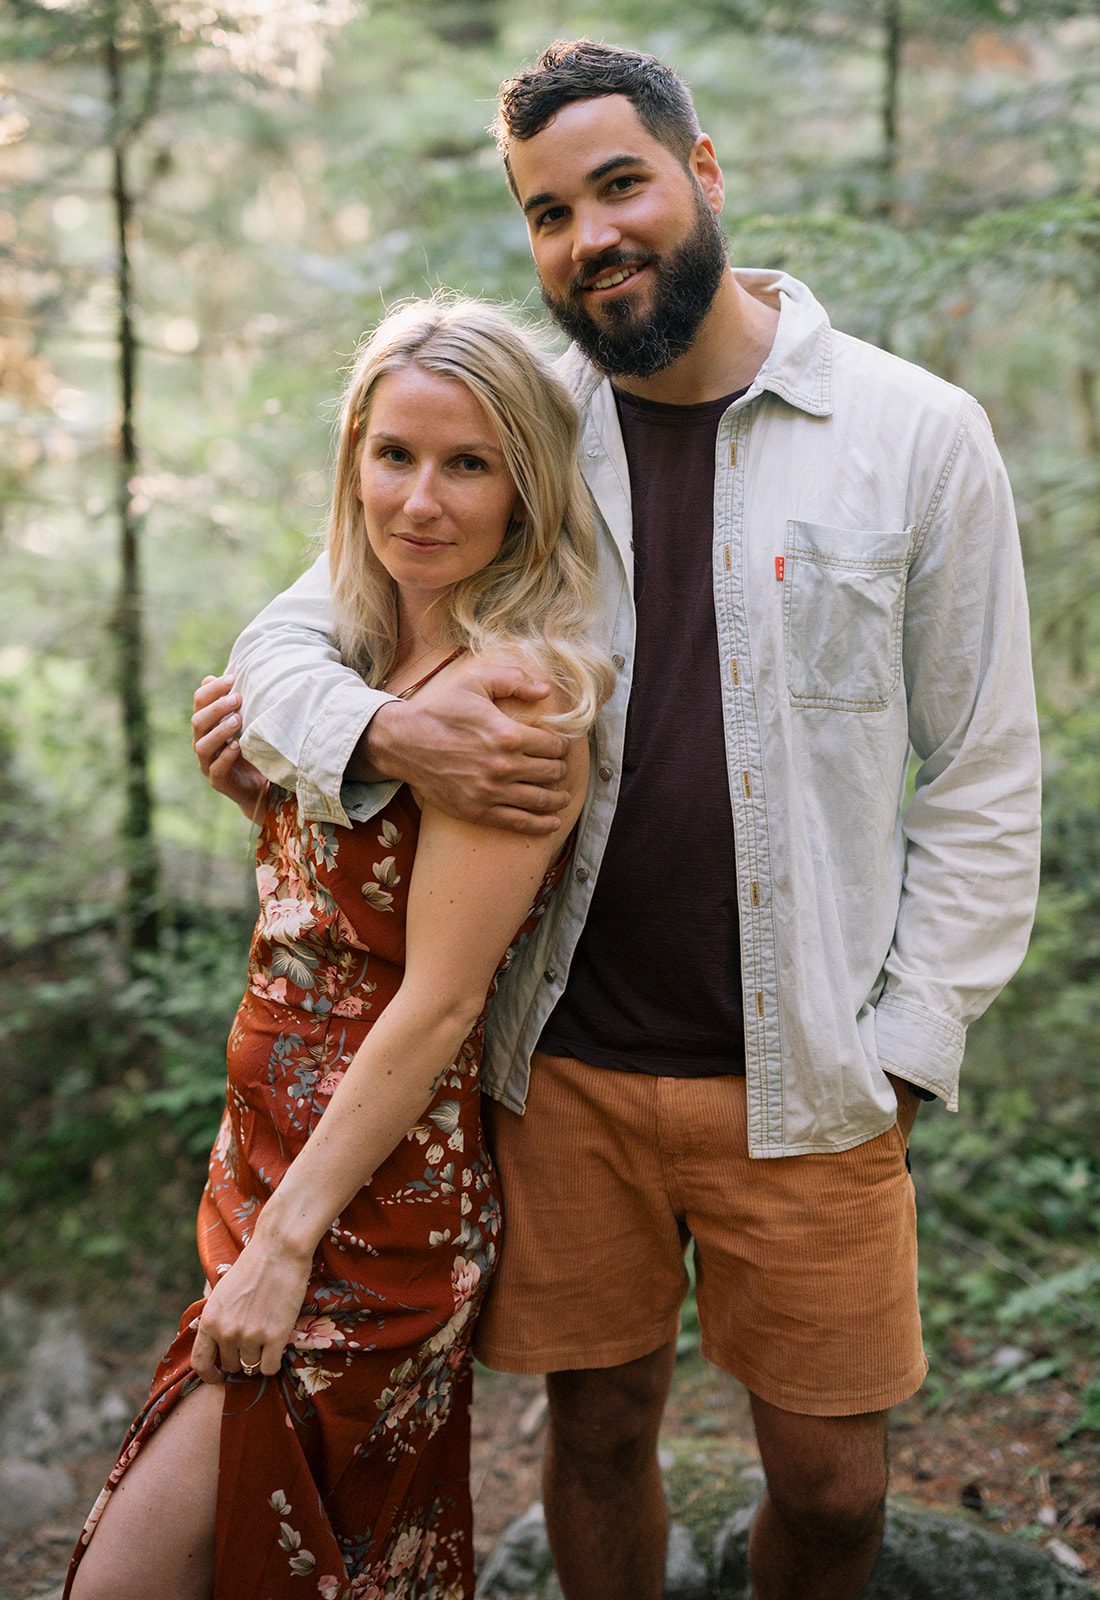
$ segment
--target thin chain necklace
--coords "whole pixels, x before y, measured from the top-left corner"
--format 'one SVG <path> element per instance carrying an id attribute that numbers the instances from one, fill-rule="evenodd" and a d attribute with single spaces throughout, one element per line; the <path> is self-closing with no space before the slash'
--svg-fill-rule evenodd
<path id="1" fill-rule="evenodd" d="M 434 643 L 418 655 L 405 662 L 391 674 L 383 686 L 387 688 L 390 683 L 400 676 L 411 670 L 427 659 L 441 647 L 438 643 Z"/>

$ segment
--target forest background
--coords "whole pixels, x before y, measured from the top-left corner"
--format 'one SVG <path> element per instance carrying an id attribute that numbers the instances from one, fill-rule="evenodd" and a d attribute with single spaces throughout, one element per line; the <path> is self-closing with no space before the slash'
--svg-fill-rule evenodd
<path id="1" fill-rule="evenodd" d="M 98 1338 L 141 1350 L 195 1291 L 193 1212 L 223 1085 L 225 1035 L 242 986 L 254 898 L 247 825 L 202 783 L 188 746 L 191 693 L 202 674 L 221 669 L 238 628 L 301 571 L 324 517 L 334 395 L 357 338 L 389 304 L 444 284 L 540 312 L 524 230 L 486 132 L 498 81 L 551 38 L 583 33 L 653 51 L 686 76 L 727 173 L 725 224 L 735 262 L 784 268 L 808 280 L 839 326 L 920 362 L 974 392 L 988 409 L 1015 488 L 1029 579 L 1046 770 L 1044 880 L 1035 934 L 1023 969 L 970 1038 L 961 1115 L 922 1110 L 912 1147 L 922 1220 L 922 1282 L 934 1407 L 961 1387 L 1017 1392 L 1068 1383 L 1078 1397 L 1071 1432 L 1100 1439 L 1100 1038 L 1100 632 L 1100 18 L 1097 5 L 1029 0 L 697 0 L 689 7 L 621 0 L 590 10 L 572 0 L 63 0 L 7 0 L 0 24 L 0 461 L 5 627 L 0 643 L 0 1153 L 0 1273 L 6 1286 L 37 1305 L 76 1303 Z"/>

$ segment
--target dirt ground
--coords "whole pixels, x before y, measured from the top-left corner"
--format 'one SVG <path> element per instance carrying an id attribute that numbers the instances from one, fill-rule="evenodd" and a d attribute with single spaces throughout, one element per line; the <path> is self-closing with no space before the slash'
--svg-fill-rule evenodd
<path id="1" fill-rule="evenodd" d="M 895 1411 L 892 1426 L 892 1493 L 937 1506 L 963 1505 L 1004 1529 L 1061 1549 L 1063 1560 L 1080 1562 L 1083 1575 L 1100 1591 L 1100 1440 L 1092 1433 L 1058 1444 L 1074 1413 L 1075 1397 L 1055 1384 L 1047 1384 L 1017 1396 L 962 1395 L 927 1414 L 917 1399 Z M 486 1559 L 506 1525 L 540 1498 L 539 1475 L 545 1429 L 545 1410 L 541 1380 L 478 1372 L 473 1425 L 472 1485 L 479 1561 Z M 43 1600 L 59 1593 L 70 1550 L 83 1517 L 114 1461 L 105 1451 L 70 1467 L 80 1495 L 71 1510 L 14 1539 L 0 1554 L 0 1600 Z M 751 1453 L 753 1446 L 747 1398 L 738 1385 L 696 1356 L 678 1363 L 664 1432 L 670 1437 L 727 1438 Z M 136 1407 L 144 1395 L 145 1368 L 113 1377 Z"/>

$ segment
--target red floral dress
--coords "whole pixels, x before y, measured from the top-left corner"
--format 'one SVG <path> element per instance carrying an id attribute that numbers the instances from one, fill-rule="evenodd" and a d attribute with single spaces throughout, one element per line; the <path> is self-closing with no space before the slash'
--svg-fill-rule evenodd
<path id="1" fill-rule="evenodd" d="M 478 1082 L 483 1022 L 477 1023 L 419 1122 L 345 1209 L 318 1247 L 301 1317 L 278 1376 L 232 1377 L 226 1385 L 219 1460 L 215 1600 L 463 1600 L 473 1594 L 472 1517 L 469 1490 L 470 1335 L 495 1259 L 502 1220 L 496 1178 L 482 1137 Z M 373 819 L 349 829 L 300 820 L 294 796 L 272 789 L 256 851 L 261 910 L 250 953 L 249 984 L 229 1038 L 227 1102 L 198 1215 L 201 1264 L 210 1283 L 230 1267 L 249 1238 L 254 1218 L 319 1120 L 354 1053 L 403 978 L 406 900 L 420 813 L 405 788 Z M 115 1483 L 175 1403 L 199 1384 L 189 1360 L 203 1301 L 189 1307 L 74 1554 L 69 1583 Z M 560 875 L 560 866 L 549 874 L 522 934 L 532 927 Z"/>

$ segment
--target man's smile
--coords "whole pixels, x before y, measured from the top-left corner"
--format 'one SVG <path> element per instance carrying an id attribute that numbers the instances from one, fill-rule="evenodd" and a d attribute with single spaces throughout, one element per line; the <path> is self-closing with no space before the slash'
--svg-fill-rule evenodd
<path id="1" fill-rule="evenodd" d="M 618 268 L 597 278 L 585 287 L 590 291 L 608 290 L 615 287 L 631 278 L 635 277 L 643 269 L 639 267 Z"/>
<path id="2" fill-rule="evenodd" d="M 622 252 L 616 251 L 610 258 L 584 268 L 575 274 L 570 285 L 570 294 L 575 301 L 579 302 L 588 297 L 610 296 L 613 291 L 621 290 L 624 285 L 633 288 L 647 268 L 658 259 L 653 252 L 641 252 L 634 257 L 625 260 Z"/>

